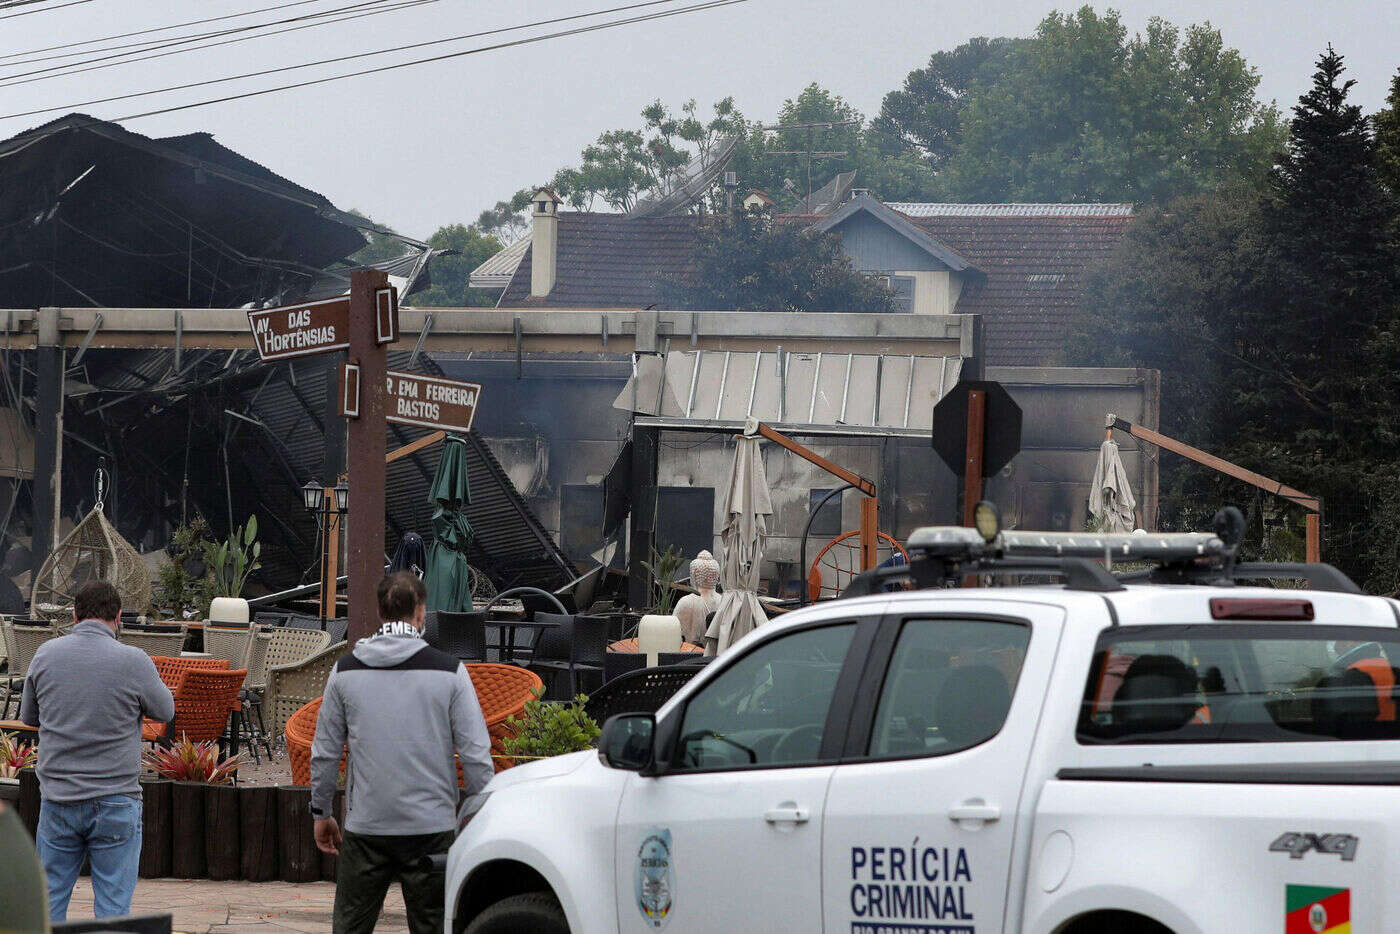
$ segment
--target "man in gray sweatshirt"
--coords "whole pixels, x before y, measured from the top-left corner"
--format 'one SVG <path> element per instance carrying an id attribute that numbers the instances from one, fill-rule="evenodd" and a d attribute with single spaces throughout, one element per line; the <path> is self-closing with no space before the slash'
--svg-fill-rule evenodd
<path id="1" fill-rule="evenodd" d="M 51 920 L 64 921 L 73 887 L 85 857 L 91 864 L 95 916 L 99 918 L 128 915 L 137 877 L 142 835 L 142 802 L 140 786 L 142 716 L 166 722 L 175 717 L 174 701 L 150 658 L 140 649 L 117 642 L 121 598 L 112 583 L 90 580 L 75 595 L 75 626 L 71 633 L 43 644 L 33 656 L 23 689 L 20 719 L 39 730 L 37 773 L 42 800 L 35 845 L 47 876 Z"/>
<path id="2" fill-rule="evenodd" d="M 381 628 L 376 635 L 358 641 L 352 653 L 339 660 L 326 685 L 312 749 L 312 811 L 317 845 L 324 853 L 339 853 L 333 927 L 336 934 L 372 932 L 391 882 L 400 881 L 411 934 L 438 934 L 442 929 L 444 909 L 443 876 L 417 867 L 420 857 L 448 850 L 455 833 L 458 786 L 454 749 L 460 761 L 467 795 L 480 791 L 494 774 L 490 753 L 490 739 L 472 681 L 460 661 L 428 645 L 422 638 L 426 596 L 424 585 L 413 573 L 401 572 L 382 579 L 377 590 Z M 343 835 L 331 810 L 344 747 L 348 751 L 345 828 Z"/>

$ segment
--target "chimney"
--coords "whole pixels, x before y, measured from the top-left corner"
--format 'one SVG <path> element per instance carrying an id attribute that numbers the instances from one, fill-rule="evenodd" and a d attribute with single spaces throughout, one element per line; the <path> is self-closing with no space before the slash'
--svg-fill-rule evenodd
<path id="1" fill-rule="evenodd" d="M 558 230 L 558 219 L 557 212 L 560 199 L 549 187 L 542 187 L 534 195 L 532 201 L 531 298 L 546 298 L 555 286 Z"/>

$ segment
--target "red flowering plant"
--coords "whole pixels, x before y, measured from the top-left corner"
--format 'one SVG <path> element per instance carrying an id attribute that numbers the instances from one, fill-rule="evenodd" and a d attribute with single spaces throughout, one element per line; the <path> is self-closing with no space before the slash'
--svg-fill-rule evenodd
<path id="1" fill-rule="evenodd" d="M 15 734 L 0 732 L 0 778 L 15 778 L 22 769 L 34 766 L 37 760 L 37 751 L 34 745 L 20 742 Z"/>
<path id="2" fill-rule="evenodd" d="M 186 737 L 166 748 L 157 747 L 144 755 L 144 764 L 163 779 L 219 785 L 232 783 L 242 759 L 237 754 L 220 761 L 217 746 L 214 742 L 193 743 Z"/>

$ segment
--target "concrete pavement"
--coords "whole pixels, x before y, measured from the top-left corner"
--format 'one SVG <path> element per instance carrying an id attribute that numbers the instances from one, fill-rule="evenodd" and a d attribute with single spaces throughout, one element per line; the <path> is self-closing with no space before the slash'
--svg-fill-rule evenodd
<path id="1" fill-rule="evenodd" d="M 335 888 L 332 882 L 295 884 L 278 882 L 260 883 L 164 879 L 140 879 L 132 905 L 132 913 L 172 912 L 174 931 L 190 934 L 330 934 Z M 407 934 L 407 926 L 400 889 L 392 885 L 376 930 L 377 934 Z M 92 917 L 92 892 L 89 878 L 79 878 L 67 913 L 70 920 Z"/>

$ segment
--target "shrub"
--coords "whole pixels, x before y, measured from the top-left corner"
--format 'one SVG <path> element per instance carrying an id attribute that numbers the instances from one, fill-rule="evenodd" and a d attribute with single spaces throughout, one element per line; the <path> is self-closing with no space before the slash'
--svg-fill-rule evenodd
<path id="1" fill-rule="evenodd" d="M 597 723 L 584 711 L 585 695 L 578 695 L 571 703 L 547 703 L 542 700 L 543 690 L 537 690 L 535 698 L 527 702 L 522 717 L 511 717 L 506 724 L 515 732 L 503 738 L 502 745 L 509 758 L 538 759 L 592 748 L 601 731 Z"/>

